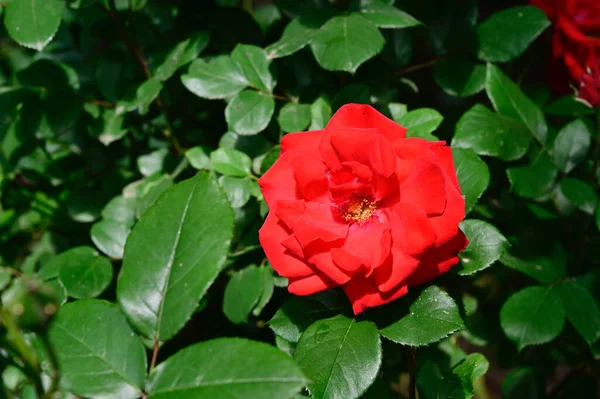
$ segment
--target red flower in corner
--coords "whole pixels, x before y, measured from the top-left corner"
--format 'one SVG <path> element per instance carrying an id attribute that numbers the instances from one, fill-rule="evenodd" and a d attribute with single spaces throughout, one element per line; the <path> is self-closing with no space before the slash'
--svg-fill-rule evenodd
<path id="1" fill-rule="evenodd" d="M 600 107 L 600 0 L 530 0 L 530 3 L 542 9 L 554 23 L 554 33 L 552 45 L 552 51 L 555 61 L 561 60 L 562 65 L 558 68 L 568 71 L 572 81 L 577 86 L 577 96 L 587 102 L 594 107 Z M 552 86 L 559 87 L 563 86 L 560 81 L 555 81 Z M 561 79 L 560 74 L 555 71 L 553 79 Z"/>
<path id="2" fill-rule="evenodd" d="M 259 182 L 270 211 L 259 234 L 261 244 L 274 269 L 289 280 L 288 290 L 295 295 L 308 295 L 341 285 L 353 305 L 354 314 L 358 314 L 371 307 L 387 303 L 407 293 L 408 288 L 428 281 L 446 272 L 458 262 L 458 253 L 466 247 L 467 239 L 457 225 L 465 217 L 465 204 L 457 179 L 450 148 L 443 142 L 431 142 L 416 138 L 405 138 L 406 130 L 368 105 L 349 104 L 340 108 L 324 130 L 288 134 L 282 138 L 280 157 Z"/>

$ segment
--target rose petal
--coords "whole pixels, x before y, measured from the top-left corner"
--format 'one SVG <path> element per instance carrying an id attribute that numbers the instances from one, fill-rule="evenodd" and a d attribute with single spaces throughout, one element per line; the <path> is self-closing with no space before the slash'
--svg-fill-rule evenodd
<path id="1" fill-rule="evenodd" d="M 436 245 L 439 246 L 452 239 L 457 234 L 458 228 L 458 224 L 465 218 L 465 202 L 462 196 L 450 181 L 447 180 L 446 185 L 446 189 L 447 201 L 444 213 L 439 216 L 430 218 L 429 220 L 435 231 L 437 238 Z"/>
<path id="2" fill-rule="evenodd" d="M 406 137 L 406 129 L 390 119 L 386 117 L 371 106 L 360 104 L 346 104 L 335 113 L 326 127 L 326 130 L 334 130 L 340 128 L 347 127 L 368 129 L 371 128 L 377 129 L 379 133 L 384 135 L 391 141 Z"/>
<path id="3" fill-rule="evenodd" d="M 329 248 L 322 247 L 323 252 L 315 254 L 309 257 L 309 262 L 317 269 L 338 285 L 342 285 L 348 282 L 355 273 L 343 270 L 337 266 L 334 262 Z"/>
<path id="4" fill-rule="evenodd" d="M 355 277 L 343 286 L 344 291 L 352 304 L 353 311 L 355 315 L 364 312 L 367 308 L 382 305 L 390 302 L 406 294 L 409 291 L 407 285 L 399 285 L 394 289 L 386 293 L 379 292 L 373 278 Z"/>
<path id="5" fill-rule="evenodd" d="M 417 268 L 419 264 L 419 260 L 413 257 L 406 255 L 396 248 L 392 248 L 392 253 L 384 263 L 374 271 L 373 276 L 376 284 L 379 291 L 386 292 L 392 290 L 405 281 Z"/>
<path id="6" fill-rule="evenodd" d="M 458 263 L 459 259 L 457 254 L 467 246 L 468 241 L 465 235 L 459 230 L 453 238 L 440 247 L 430 250 L 427 254 L 421 261 L 417 269 L 407 280 L 408 286 L 415 286 L 429 281 L 450 270 L 450 268 Z"/>
<path id="7" fill-rule="evenodd" d="M 399 203 L 388 213 L 392 227 L 393 248 L 397 248 L 407 255 L 412 256 L 417 256 L 422 254 L 427 250 L 436 245 L 437 237 L 435 230 L 426 214 L 417 206 L 407 203 Z"/>
<path id="8" fill-rule="evenodd" d="M 275 214 L 289 229 L 293 229 L 294 225 L 301 215 L 304 214 L 306 207 L 304 200 L 281 200 L 277 201 L 273 210 Z"/>
<path id="9" fill-rule="evenodd" d="M 366 274 L 369 275 L 371 271 L 381 265 L 388 256 L 390 251 L 391 242 L 390 225 L 386 218 L 382 220 L 376 215 L 362 225 L 355 223 L 350 226 L 346 240 L 342 248 L 349 254 L 355 257 L 359 262 L 365 266 Z"/>
<path id="10" fill-rule="evenodd" d="M 358 162 L 365 165 L 369 165 L 369 150 L 374 143 L 377 131 L 374 129 L 363 129 L 344 127 L 340 127 L 332 132 L 330 138 L 331 144 L 338 158 L 341 162 L 348 161 Z"/>
<path id="11" fill-rule="evenodd" d="M 314 294 L 338 286 L 337 284 L 321 273 L 302 278 L 289 278 L 288 287 L 288 291 L 294 295 L 305 296 Z"/>
<path id="12" fill-rule="evenodd" d="M 319 149 L 319 144 L 325 130 L 315 130 L 313 131 L 285 134 L 281 140 L 281 154 L 287 151 L 308 152 L 317 153 Z"/>
<path id="13" fill-rule="evenodd" d="M 384 135 L 377 135 L 370 151 L 370 163 L 374 170 L 376 172 L 384 177 L 389 177 L 395 172 L 396 166 L 396 156 L 395 151 L 389 140 Z"/>
<path id="14" fill-rule="evenodd" d="M 319 159 L 311 155 L 305 156 L 297 156 L 291 160 L 291 165 L 294 177 L 298 185 L 298 188 L 305 199 L 311 201 L 319 198 L 326 194 L 328 190 L 328 183 L 326 174 L 327 170 L 323 162 Z"/>
<path id="15" fill-rule="evenodd" d="M 446 179 L 440 167 L 433 163 L 428 161 L 423 161 L 417 166 L 415 171 L 401 184 L 400 191 L 401 201 L 415 205 L 421 209 L 429 216 L 437 216 L 443 214 L 446 207 Z"/>
<path id="16" fill-rule="evenodd" d="M 269 213 L 263 226 L 259 231 L 259 239 L 264 251 L 272 266 L 282 277 L 304 277 L 309 276 L 315 273 L 314 269 L 310 267 L 307 263 L 292 255 L 282 246 L 282 242 L 289 238 L 290 233 L 273 213 Z"/>
<path id="17" fill-rule="evenodd" d="M 301 199 L 298 194 L 296 182 L 294 178 L 291 166 L 291 161 L 295 156 L 293 152 L 287 152 L 279 157 L 275 163 L 258 181 L 265 200 L 270 209 L 274 207 L 276 202 L 280 200 L 297 200 Z"/>
<path id="18" fill-rule="evenodd" d="M 315 203 L 307 203 L 306 211 L 295 223 L 293 228 L 294 234 L 302 246 L 305 247 L 315 240 L 321 240 L 327 242 L 334 241 L 345 237 L 348 230 L 348 225 L 342 221 L 335 219 L 333 213 L 332 206 Z"/>
<path id="19" fill-rule="evenodd" d="M 452 152 L 451 148 L 445 145 L 441 145 L 436 147 L 432 147 L 431 150 L 433 161 L 435 163 L 444 171 L 447 178 L 449 178 L 452 183 L 457 189 L 459 193 L 462 193 L 459 184 L 456 174 L 456 170 L 453 159 Z"/>

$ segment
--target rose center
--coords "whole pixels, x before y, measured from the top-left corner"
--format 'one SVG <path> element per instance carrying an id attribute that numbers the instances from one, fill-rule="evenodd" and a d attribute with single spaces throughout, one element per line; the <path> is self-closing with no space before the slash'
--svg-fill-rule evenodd
<path id="1" fill-rule="evenodd" d="M 342 215 L 343 219 L 349 222 L 356 222 L 360 224 L 366 222 L 375 212 L 377 208 L 376 203 L 368 196 L 357 194 L 352 194 L 349 200 L 339 208 L 340 212 Z"/>

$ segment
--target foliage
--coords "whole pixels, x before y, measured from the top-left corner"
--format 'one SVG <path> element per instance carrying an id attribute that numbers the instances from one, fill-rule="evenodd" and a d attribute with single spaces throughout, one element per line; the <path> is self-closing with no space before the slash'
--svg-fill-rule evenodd
<path id="1" fill-rule="evenodd" d="M 433 0 L 280 0 L 270 1 L 204 0 L 12 0 L 0 3 L 0 161 L 0 396 L 11 398 L 229 398 L 359 398 L 418 397 L 469 398 L 579 398 L 597 391 L 600 351 L 600 277 L 598 273 L 600 158 L 600 112 L 570 95 L 552 94 L 545 79 L 551 40 L 551 22 L 542 11 L 521 1 Z M 409 130 L 407 136 L 451 143 L 458 178 L 466 201 L 467 219 L 460 224 L 470 242 L 452 271 L 390 303 L 354 317 L 348 300 L 336 289 L 300 298 L 286 292 L 287 281 L 272 271 L 258 242 L 258 232 L 268 211 L 257 181 L 278 157 L 280 139 L 289 132 L 323 129 L 335 111 L 347 103 L 368 103 Z"/>

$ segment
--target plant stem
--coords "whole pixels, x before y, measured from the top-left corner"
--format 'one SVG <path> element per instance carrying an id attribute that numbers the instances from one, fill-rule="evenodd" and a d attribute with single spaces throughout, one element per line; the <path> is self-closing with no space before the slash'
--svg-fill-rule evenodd
<path id="1" fill-rule="evenodd" d="M 131 54 L 137 61 L 147 79 L 152 79 L 152 74 L 147 61 L 137 41 L 131 40 L 123 22 L 122 21 L 117 11 L 115 0 L 109 0 L 111 9 L 107 9 L 99 4 L 99 7 L 109 14 L 109 15 L 114 21 L 118 31 L 123 41 Z M 164 117 L 167 129 L 162 131 L 163 135 L 169 140 L 177 153 L 182 153 L 183 149 L 178 140 L 173 133 L 173 128 L 171 123 L 163 100 L 160 94 L 156 97 L 156 103 Z"/>
<path id="2" fill-rule="evenodd" d="M 53 395 L 59 388 L 60 377 L 58 369 L 58 363 L 56 355 L 52 346 L 48 338 L 47 331 L 39 335 L 43 343 L 46 348 L 48 354 L 48 358 L 52 369 L 51 381 L 51 385 L 46 393 L 41 399 L 52 399 Z"/>
<path id="3" fill-rule="evenodd" d="M 423 69 L 425 69 L 432 66 L 438 62 L 446 58 L 445 56 L 440 56 L 435 58 L 434 58 L 425 62 L 407 67 L 396 70 L 395 74 L 398 75 L 402 75 L 417 71 Z"/>
<path id="4" fill-rule="evenodd" d="M 155 339 L 154 343 L 152 356 L 150 365 L 149 370 L 150 372 L 155 367 L 159 350 L 159 341 Z"/>
<path id="5" fill-rule="evenodd" d="M 415 348 L 407 346 L 406 349 L 406 355 L 408 364 L 409 372 L 409 399 L 416 399 L 416 352 Z"/>

